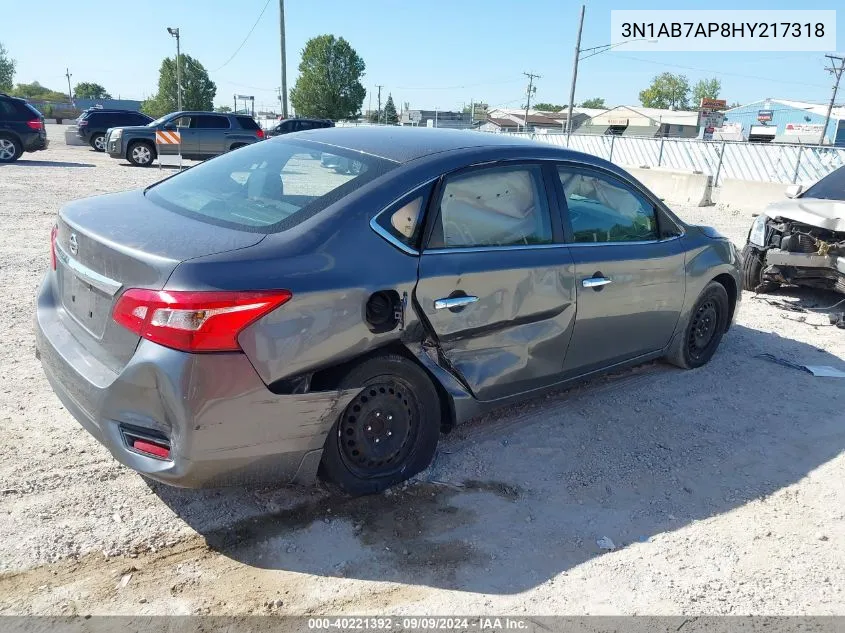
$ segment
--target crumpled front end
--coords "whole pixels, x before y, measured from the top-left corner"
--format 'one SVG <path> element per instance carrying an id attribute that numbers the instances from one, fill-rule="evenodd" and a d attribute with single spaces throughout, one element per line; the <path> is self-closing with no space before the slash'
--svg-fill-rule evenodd
<path id="1" fill-rule="evenodd" d="M 762 282 L 799 285 L 836 291 L 845 294 L 845 232 L 836 231 L 781 217 L 772 218 L 760 216 L 751 231 L 751 243 L 764 250 L 764 267 L 762 273 Z"/>

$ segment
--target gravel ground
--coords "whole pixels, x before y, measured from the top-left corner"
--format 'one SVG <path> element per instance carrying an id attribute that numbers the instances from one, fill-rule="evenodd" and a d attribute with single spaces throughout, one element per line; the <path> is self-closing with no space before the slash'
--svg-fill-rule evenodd
<path id="1" fill-rule="evenodd" d="M 754 357 L 764 351 L 799 362 L 845 367 L 845 336 L 818 313 L 800 317 L 746 293 L 737 323 L 708 367 L 687 372 L 654 362 L 470 422 L 442 440 L 434 465 L 409 486 L 364 500 L 340 500 L 315 489 L 268 488 L 184 491 L 153 484 L 121 466 L 66 413 L 52 393 L 33 354 L 32 311 L 34 293 L 48 262 L 49 230 L 59 207 L 70 199 L 146 185 L 171 172 L 133 168 L 85 148 L 64 146 L 61 127 L 48 125 L 52 148 L 0 169 L 0 279 L 7 293 L 0 326 L 7 335 L 0 352 L 0 613 L 74 614 L 421 613 L 456 614 L 845 614 L 845 455 L 844 382 L 810 376 Z M 713 225 L 739 244 L 744 241 L 750 214 L 711 208 L 676 208 L 687 221 Z M 791 289 L 776 297 L 824 307 L 838 300 L 835 295 Z"/>

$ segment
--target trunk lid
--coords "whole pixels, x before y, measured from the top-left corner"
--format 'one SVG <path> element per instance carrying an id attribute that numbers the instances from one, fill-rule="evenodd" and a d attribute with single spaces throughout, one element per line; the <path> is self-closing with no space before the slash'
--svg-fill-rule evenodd
<path id="1" fill-rule="evenodd" d="M 69 317 L 72 333 L 83 346 L 102 362 L 118 372 L 132 356 L 140 340 L 138 336 L 114 322 L 111 317 L 114 302 L 126 288 L 162 289 L 174 269 L 185 260 L 251 246 L 263 240 L 264 234 L 244 232 L 203 223 L 169 211 L 149 201 L 141 190 L 80 200 L 66 205 L 59 213 L 55 248 L 57 259 L 56 281 L 57 303 L 61 303 Z"/>

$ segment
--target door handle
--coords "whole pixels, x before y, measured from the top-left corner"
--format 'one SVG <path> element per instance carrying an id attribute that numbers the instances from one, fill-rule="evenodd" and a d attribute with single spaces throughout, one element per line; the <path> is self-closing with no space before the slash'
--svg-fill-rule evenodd
<path id="1" fill-rule="evenodd" d="M 448 297 L 435 300 L 434 305 L 435 310 L 460 308 L 478 301 L 478 296 L 459 296 L 457 297 Z"/>
<path id="2" fill-rule="evenodd" d="M 582 280 L 582 286 L 586 288 L 599 288 L 606 285 L 612 283 L 612 279 L 605 277 L 593 277 Z"/>

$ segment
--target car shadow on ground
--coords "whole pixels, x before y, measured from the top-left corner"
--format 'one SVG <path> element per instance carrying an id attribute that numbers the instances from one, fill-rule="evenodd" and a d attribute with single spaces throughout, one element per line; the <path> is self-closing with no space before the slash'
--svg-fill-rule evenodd
<path id="1" fill-rule="evenodd" d="M 766 497 L 796 482 L 840 453 L 845 445 L 840 398 L 845 381 L 814 376 L 755 357 L 766 352 L 797 362 L 845 367 L 843 360 L 813 346 L 766 332 L 734 325 L 709 366 L 688 372 L 657 362 L 607 377 L 469 422 L 442 440 L 434 465 L 411 484 L 377 496 L 352 500 L 309 489 L 186 491 L 151 483 L 153 490 L 173 511 L 204 536 L 209 547 L 245 565 L 319 575 L 404 583 L 483 593 L 514 594 L 537 586 L 605 552 L 596 541 L 607 536 L 617 548 L 624 548 Z M 216 508 L 225 515 L 227 495 L 252 495 L 258 508 L 255 516 L 224 527 L 209 528 L 206 517 Z M 765 530 L 766 525 L 749 525 L 749 530 Z"/>
<path id="2" fill-rule="evenodd" d="M 7 165 L 13 165 L 35 167 L 95 167 L 96 165 L 88 163 L 57 161 L 45 161 L 22 159 L 24 160 L 19 160 L 12 163 L 7 163 Z"/>

